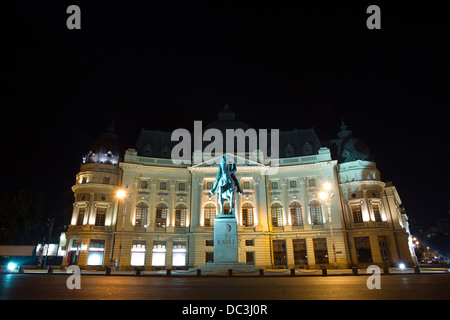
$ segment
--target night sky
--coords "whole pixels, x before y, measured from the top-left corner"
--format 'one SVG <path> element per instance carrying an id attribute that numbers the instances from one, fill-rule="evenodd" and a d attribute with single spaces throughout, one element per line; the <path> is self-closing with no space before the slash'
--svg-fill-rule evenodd
<path id="1" fill-rule="evenodd" d="M 336 137 L 342 117 L 355 136 L 364 140 L 372 151 L 383 181 L 394 181 L 409 216 L 424 225 L 434 225 L 437 218 L 446 216 L 449 208 L 448 131 L 448 35 L 444 25 L 449 15 L 436 4 L 422 4 L 355 1 L 351 4 L 289 1 L 261 2 L 226 1 L 182 2 L 164 1 L 124 2 L 80 1 L 72 2 L 22 1 L 17 4 L 2 5 L 1 74 L 3 81 L 0 91 L 2 154 L 2 173 L 0 192 L 19 188 L 45 190 L 50 211 L 61 210 L 61 195 L 74 184 L 82 157 L 94 142 L 114 122 L 121 141 L 126 147 L 134 147 L 141 128 L 172 131 L 177 128 L 192 130 L 194 120 L 202 120 L 205 127 L 227 103 L 236 114 L 236 118 L 255 128 L 288 130 L 313 127 L 322 142 Z M 70 30 L 66 27 L 67 7 L 76 3 L 81 9 L 81 30 Z M 381 7 L 381 30 L 368 30 L 366 9 L 372 3 Z"/>

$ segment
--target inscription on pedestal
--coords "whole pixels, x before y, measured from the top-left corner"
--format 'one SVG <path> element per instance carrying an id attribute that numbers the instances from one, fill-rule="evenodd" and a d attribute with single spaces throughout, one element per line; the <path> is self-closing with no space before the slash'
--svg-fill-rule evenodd
<path id="1" fill-rule="evenodd" d="M 220 218 L 215 220 L 214 231 L 214 263 L 238 263 L 238 252 L 237 229 L 237 222 L 235 218 Z"/>

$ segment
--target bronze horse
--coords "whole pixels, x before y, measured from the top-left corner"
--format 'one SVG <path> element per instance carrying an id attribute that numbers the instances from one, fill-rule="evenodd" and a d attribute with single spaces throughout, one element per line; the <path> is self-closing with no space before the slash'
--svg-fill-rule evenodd
<path id="1" fill-rule="evenodd" d="M 235 197 L 234 195 L 236 190 L 239 194 L 243 194 L 235 174 L 236 170 L 236 163 L 227 163 L 226 156 L 227 155 L 223 155 L 219 166 L 219 170 L 213 187 L 210 192 L 213 196 L 217 188 L 218 192 L 218 196 L 220 209 L 220 214 L 223 215 L 223 207 L 225 202 L 229 200 L 230 206 L 230 215 L 233 216 L 235 215 Z"/>

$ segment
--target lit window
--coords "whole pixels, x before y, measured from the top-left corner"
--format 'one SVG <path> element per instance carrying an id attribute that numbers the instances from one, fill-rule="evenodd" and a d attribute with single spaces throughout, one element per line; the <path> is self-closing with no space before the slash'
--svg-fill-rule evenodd
<path id="1" fill-rule="evenodd" d="M 251 204 L 247 202 L 248 203 L 244 203 L 242 207 L 242 212 L 243 226 L 253 226 L 253 208 Z"/>
<path id="2" fill-rule="evenodd" d="M 136 207 L 136 211 L 135 226 L 141 227 L 146 225 L 147 224 L 147 220 L 148 206 L 144 202 L 140 202 Z"/>
<path id="3" fill-rule="evenodd" d="M 291 203 L 290 208 L 291 217 L 292 225 L 297 226 L 301 226 L 303 225 L 302 220 L 302 212 L 300 203 L 296 201 L 295 201 Z"/>
<path id="4" fill-rule="evenodd" d="M 84 222 L 84 220 L 86 208 L 79 208 L 77 223 L 78 226 L 82 226 Z"/>
<path id="5" fill-rule="evenodd" d="M 310 202 L 310 207 L 311 223 L 314 225 L 318 225 L 323 224 L 322 208 L 320 202 L 316 200 L 314 200 Z"/>
<path id="6" fill-rule="evenodd" d="M 87 261 L 87 265 L 94 266 L 98 266 L 103 265 L 103 261 L 105 244 L 105 240 L 91 240 L 90 243 L 89 251 Z"/>
<path id="7" fill-rule="evenodd" d="M 106 210 L 108 209 L 104 208 L 97 208 L 96 216 L 95 221 L 95 226 L 105 226 L 105 224 Z"/>
<path id="8" fill-rule="evenodd" d="M 185 205 L 181 204 L 180 204 L 176 206 L 175 211 L 175 227 L 185 227 L 186 225 L 186 213 L 187 209 Z"/>
<path id="9" fill-rule="evenodd" d="M 166 204 L 162 203 L 161 203 L 157 205 L 156 210 L 155 226 L 158 227 L 166 227 L 167 212 L 168 208 Z"/>
<path id="10" fill-rule="evenodd" d="M 372 208 L 374 215 L 374 217 L 376 222 L 381 222 L 382 220 L 380 212 L 379 205 L 377 204 L 373 204 Z"/>
<path id="11" fill-rule="evenodd" d="M 209 203 L 205 205 L 204 210 L 204 226 L 206 227 L 210 227 L 214 226 L 214 222 L 216 214 L 216 208 L 214 204 L 210 203 Z"/>
<path id="12" fill-rule="evenodd" d="M 223 206 L 223 213 L 224 215 L 228 215 L 231 214 L 230 209 L 230 204 L 229 202 L 225 202 Z"/>
<path id="13" fill-rule="evenodd" d="M 166 242 L 164 241 L 154 241 L 153 243 L 152 262 L 152 266 L 165 266 L 166 250 Z"/>
<path id="14" fill-rule="evenodd" d="M 145 262 L 146 242 L 145 240 L 133 240 L 131 252 L 131 260 L 130 265 L 133 266 L 144 266 Z"/>
<path id="15" fill-rule="evenodd" d="M 359 223 L 363 222 L 362 211 L 361 205 L 352 205 L 351 207 L 354 223 Z"/>
<path id="16" fill-rule="evenodd" d="M 274 227 L 278 227 L 283 226 L 282 210 L 282 206 L 278 203 L 274 203 L 271 207 L 272 225 Z"/>
<path id="17" fill-rule="evenodd" d="M 184 241 L 174 241 L 173 244 L 172 266 L 185 266 L 186 264 L 186 254 L 187 250 L 186 249 L 186 242 Z"/>

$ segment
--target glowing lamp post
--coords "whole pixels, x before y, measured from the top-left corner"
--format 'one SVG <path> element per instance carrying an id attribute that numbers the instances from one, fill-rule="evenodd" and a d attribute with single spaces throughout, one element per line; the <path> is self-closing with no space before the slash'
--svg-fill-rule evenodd
<path id="1" fill-rule="evenodd" d="M 124 189 L 119 189 L 116 195 L 119 200 L 123 200 L 123 217 L 121 233 L 121 237 L 119 250 L 118 267 L 118 271 L 120 271 L 121 267 L 122 246 L 123 242 L 123 236 L 125 220 L 126 212 L 127 199 L 126 198 L 127 193 L 126 192 Z"/>
<path id="2" fill-rule="evenodd" d="M 323 186 L 324 191 L 320 192 L 319 197 L 326 202 L 327 207 L 328 217 L 330 223 L 330 227 L 332 244 L 334 260 L 334 266 L 337 270 L 338 267 L 336 255 L 336 252 L 334 238 L 332 223 L 331 214 L 331 200 L 334 195 L 335 194 L 330 192 L 330 191 L 332 187 L 330 183 L 325 183 Z"/>

